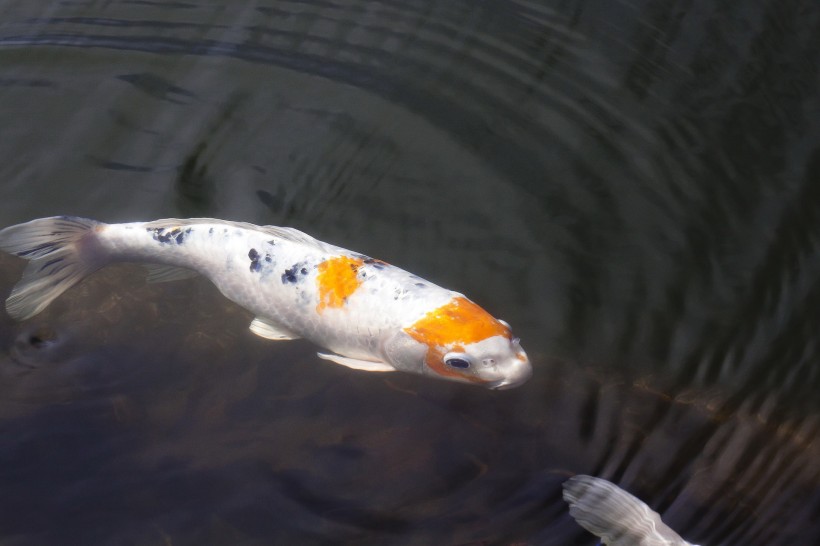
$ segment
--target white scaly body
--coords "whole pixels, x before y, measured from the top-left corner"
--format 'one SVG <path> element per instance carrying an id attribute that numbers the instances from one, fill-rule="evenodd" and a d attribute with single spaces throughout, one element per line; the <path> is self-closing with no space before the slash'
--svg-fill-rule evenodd
<path id="1" fill-rule="evenodd" d="M 140 262 L 165 266 L 148 277 L 157 280 L 178 280 L 193 272 L 206 276 L 227 297 L 256 315 L 250 330 L 269 339 L 305 338 L 335 353 L 319 356 L 347 366 L 370 371 L 400 370 L 481 384 L 492 388 L 516 386 L 526 380 L 531 373 L 528 360 L 504 322 L 495 320 L 460 294 L 447 290 L 391 265 L 315 239 L 295 229 L 206 219 L 174 219 L 121 224 L 106 224 L 80 218 L 58 217 L 37 220 L 0 230 L 0 248 L 31 261 L 7 302 L 8 314 L 22 320 L 42 311 L 55 297 L 93 271 L 113 262 Z M 455 367 L 442 364 L 446 356 Z M 469 328 L 460 333 L 462 321 Z"/>
<path id="2" fill-rule="evenodd" d="M 319 264 L 330 258 L 345 256 L 366 261 L 367 257 L 319 241 L 296 230 L 219 222 L 210 219 L 172 220 L 158 222 L 108 225 L 98 233 L 100 247 L 113 256 L 127 256 L 125 261 L 158 263 L 187 268 L 203 274 L 228 298 L 277 327 L 286 336 L 303 337 L 336 353 L 357 359 L 383 361 L 379 342 L 384 336 L 407 324 L 412 324 L 433 307 L 438 307 L 451 299 L 455 293 L 419 279 L 406 271 L 374 261 L 362 264 L 357 273 L 363 285 L 348 297 L 344 307 L 327 306 L 319 313 L 320 296 L 316 280 Z M 176 227 L 181 228 L 178 235 L 168 237 L 168 243 L 158 243 L 157 229 L 170 234 Z M 180 245 L 175 239 L 181 236 Z"/>

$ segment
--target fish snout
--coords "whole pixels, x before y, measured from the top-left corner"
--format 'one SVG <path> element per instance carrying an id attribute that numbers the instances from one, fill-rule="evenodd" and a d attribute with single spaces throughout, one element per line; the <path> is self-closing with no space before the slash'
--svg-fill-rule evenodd
<path id="1" fill-rule="evenodd" d="M 523 350 L 519 350 L 514 358 L 504 371 L 504 377 L 500 380 L 493 382 L 489 387 L 495 390 L 504 390 L 517 387 L 528 381 L 532 375 L 532 367 L 526 354 Z"/>

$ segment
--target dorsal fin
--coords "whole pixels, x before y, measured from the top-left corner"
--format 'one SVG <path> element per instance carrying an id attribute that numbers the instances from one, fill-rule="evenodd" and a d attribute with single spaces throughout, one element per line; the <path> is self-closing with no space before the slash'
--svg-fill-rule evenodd
<path id="1" fill-rule="evenodd" d="M 266 225 L 256 228 L 259 230 L 279 238 L 296 243 L 299 243 L 314 247 L 322 251 L 328 251 L 330 246 L 328 244 L 318 240 L 311 236 L 297 229 L 290 227 L 286 227 Z"/>
<path id="2" fill-rule="evenodd" d="M 306 245 L 314 248 L 323 252 L 334 252 L 335 246 L 320 241 L 309 235 L 297 229 L 290 227 L 275 226 L 267 225 L 261 226 L 245 222 L 239 222 L 210 218 L 193 218 L 185 219 L 167 218 L 146 223 L 150 227 L 176 227 L 189 226 L 203 224 L 214 224 L 227 226 L 261 232 L 290 242 Z"/>

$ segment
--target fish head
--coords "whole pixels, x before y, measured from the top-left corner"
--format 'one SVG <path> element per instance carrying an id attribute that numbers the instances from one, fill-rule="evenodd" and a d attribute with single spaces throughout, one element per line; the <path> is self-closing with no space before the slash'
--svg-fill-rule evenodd
<path id="1" fill-rule="evenodd" d="M 496 335 L 473 343 L 448 347 L 449 350 L 439 357 L 440 351 L 435 351 L 425 362 L 431 371 L 447 379 L 477 384 L 492 389 L 507 389 L 519 386 L 527 381 L 532 376 L 532 368 L 529 360 L 518 339 L 500 335 Z"/>
<path id="2" fill-rule="evenodd" d="M 493 389 L 506 389 L 521 385 L 532 376 L 532 366 L 518 339 L 514 337 L 508 324 L 494 318 L 479 306 L 462 296 L 456 296 L 444 305 L 432 310 L 420 319 L 397 334 L 386 347 L 386 356 L 396 368 L 452 381 L 474 384 Z"/>

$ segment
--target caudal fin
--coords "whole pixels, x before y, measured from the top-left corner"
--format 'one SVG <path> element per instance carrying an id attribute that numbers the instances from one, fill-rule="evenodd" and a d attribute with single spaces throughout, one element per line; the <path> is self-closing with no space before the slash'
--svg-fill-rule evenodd
<path id="1" fill-rule="evenodd" d="M 93 258 L 93 248 L 90 244 L 96 227 L 104 225 L 93 220 L 74 217 L 53 217 L 34 220 L 0 230 L 0 249 L 30 261 L 23 273 L 21 280 L 16 284 L 6 302 L 6 308 L 9 315 L 19 321 L 29 318 L 40 312 L 63 292 L 103 265 Z"/>
<path id="2" fill-rule="evenodd" d="M 640 500 L 607 480 L 585 475 L 578 475 L 564 482 L 563 498 L 570 506 L 570 515 L 583 527 L 593 534 L 601 538 L 603 544 L 615 546 L 665 546 L 672 545 L 681 546 L 690 545 L 674 531 L 661 521 L 660 516 Z"/>

